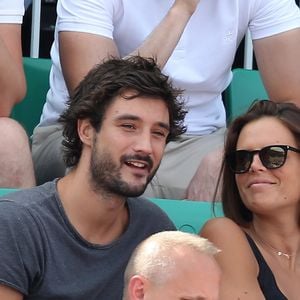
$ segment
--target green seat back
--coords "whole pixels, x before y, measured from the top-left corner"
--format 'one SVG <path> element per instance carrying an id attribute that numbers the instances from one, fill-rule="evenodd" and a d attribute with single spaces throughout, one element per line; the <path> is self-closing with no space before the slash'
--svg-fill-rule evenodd
<path id="1" fill-rule="evenodd" d="M 27 83 L 27 92 L 26 96 L 23 101 L 17 104 L 14 108 L 11 117 L 21 123 L 24 127 L 28 135 L 31 136 L 34 128 L 39 122 L 43 106 L 45 102 L 47 92 L 49 88 L 49 76 L 51 65 L 51 60 L 46 58 L 36 58 L 24 57 L 23 60 L 24 69 Z"/>
<path id="2" fill-rule="evenodd" d="M 233 76 L 232 81 L 224 93 L 224 102 L 226 110 L 227 123 L 230 123 L 233 119 L 242 114 L 246 112 L 255 99 L 268 99 L 268 96 L 262 81 L 259 71 L 255 70 L 251 70 L 243 69 L 238 68 L 233 70 Z"/>
<path id="3" fill-rule="evenodd" d="M 18 190 L 19 189 L 9 188 L 0 188 L 0 197 L 7 194 Z"/>
<path id="4" fill-rule="evenodd" d="M 194 233 L 198 233 L 206 221 L 214 217 L 215 217 L 212 207 L 212 202 L 197 201 L 183 200 L 159 199 L 149 199 L 163 210 L 164 210 L 169 217 L 173 222 L 178 230 L 186 232 Z M 216 216 L 223 216 L 222 210 L 221 203 L 217 203 L 215 210 Z"/>

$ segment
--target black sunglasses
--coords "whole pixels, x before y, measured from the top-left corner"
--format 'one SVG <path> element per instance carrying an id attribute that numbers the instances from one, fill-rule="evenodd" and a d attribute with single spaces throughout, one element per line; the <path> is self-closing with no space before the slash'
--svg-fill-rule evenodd
<path id="1" fill-rule="evenodd" d="M 271 145 L 263 148 L 259 150 L 247 151 L 249 150 L 238 150 L 233 152 L 226 156 L 226 160 L 229 165 L 230 169 L 235 173 L 240 174 L 248 172 L 253 161 L 253 157 L 257 152 L 260 158 L 262 165 L 268 169 L 275 169 L 279 168 L 284 165 L 287 155 L 288 150 L 300 153 L 300 149 L 295 148 L 291 146 L 285 145 Z"/>

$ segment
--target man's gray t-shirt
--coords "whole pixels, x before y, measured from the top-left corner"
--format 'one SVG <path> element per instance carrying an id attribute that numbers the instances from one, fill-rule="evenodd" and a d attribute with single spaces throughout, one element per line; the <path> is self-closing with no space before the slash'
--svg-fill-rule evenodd
<path id="1" fill-rule="evenodd" d="M 0 283 L 7 285 L 24 294 L 24 299 L 37 300 L 44 300 L 48 299 L 55 300 L 83 300 L 122 299 L 123 285 L 123 274 L 128 260 L 133 250 L 139 242 L 154 233 L 166 230 L 175 230 L 175 226 L 162 210 L 149 201 L 143 198 L 129 198 L 127 202 L 129 211 L 129 223 L 127 228 L 120 238 L 107 245 L 96 245 L 84 240 L 68 220 L 63 208 L 56 189 L 56 180 L 37 187 L 10 194 L 0 199 Z"/>

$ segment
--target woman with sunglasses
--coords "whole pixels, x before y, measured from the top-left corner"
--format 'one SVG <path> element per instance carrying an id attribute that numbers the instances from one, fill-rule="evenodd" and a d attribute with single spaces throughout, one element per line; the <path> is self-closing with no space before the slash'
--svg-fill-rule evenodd
<path id="1" fill-rule="evenodd" d="M 205 224 L 200 235 L 206 237 L 222 250 L 217 258 L 223 273 L 220 300 L 245 299 L 258 300 L 262 299 L 273 300 L 281 300 L 285 299 L 294 300 L 299 299 L 300 289 L 300 121 L 300 109 L 294 105 L 286 103 L 278 104 L 271 101 L 263 100 L 255 103 L 248 112 L 234 121 L 229 128 L 226 142 L 222 172 L 222 204 L 225 217 L 212 219 Z"/>

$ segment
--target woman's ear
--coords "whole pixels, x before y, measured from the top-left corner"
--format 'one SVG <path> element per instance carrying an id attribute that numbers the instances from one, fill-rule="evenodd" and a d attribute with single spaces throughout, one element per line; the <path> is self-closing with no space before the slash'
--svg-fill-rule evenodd
<path id="1" fill-rule="evenodd" d="M 88 146 L 91 146 L 93 142 L 94 138 L 95 130 L 88 119 L 79 119 L 77 122 L 77 128 L 78 134 L 82 143 Z"/>

